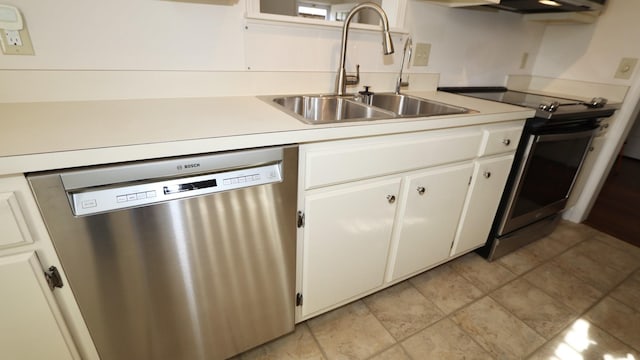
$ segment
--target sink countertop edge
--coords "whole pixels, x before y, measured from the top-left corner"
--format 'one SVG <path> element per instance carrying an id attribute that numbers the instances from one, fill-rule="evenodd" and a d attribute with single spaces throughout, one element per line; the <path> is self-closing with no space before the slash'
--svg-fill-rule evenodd
<path id="1" fill-rule="evenodd" d="M 533 115 L 534 110 L 436 91 L 406 91 L 405 94 L 478 111 L 474 113 L 438 116 L 423 118 L 402 118 L 321 125 L 307 125 L 254 96 L 238 97 L 148 99 L 57 102 L 1 103 L 0 110 L 4 115 L 3 130 L 0 134 L 0 175 L 118 162 L 294 143 L 301 143 L 460 127 L 524 119 Z"/>

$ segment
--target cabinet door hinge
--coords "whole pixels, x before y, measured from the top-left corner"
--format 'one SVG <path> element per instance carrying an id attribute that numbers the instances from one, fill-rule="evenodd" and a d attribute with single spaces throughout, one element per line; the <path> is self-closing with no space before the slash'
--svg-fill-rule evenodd
<path id="1" fill-rule="evenodd" d="M 44 273 L 45 278 L 51 290 L 54 290 L 54 288 L 62 288 L 63 286 L 63 282 L 61 277 L 56 267 L 54 266 L 50 266 Z"/>
<path id="2" fill-rule="evenodd" d="M 298 211 L 297 214 L 297 227 L 300 228 L 304 227 L 305 223 L 305 215 L 302 211 Z"/>
<path id="3" fill-rule="evenodd" d="M 296 296 L 296 306 L 301 306 L 303 303 L 303 295 L 301 293 L 297 293 Z"/>

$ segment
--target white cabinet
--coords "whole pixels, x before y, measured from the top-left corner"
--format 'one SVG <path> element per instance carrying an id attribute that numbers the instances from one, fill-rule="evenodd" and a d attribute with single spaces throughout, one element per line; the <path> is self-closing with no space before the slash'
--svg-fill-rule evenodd
<path id="1" fill-rule="evenodd" d="M 19 204 L 15 192 L 4 192 L 0 194 L 0 229 L 2 229 L 2 235 L 0 238 L 0 249 L 7 248 L 18 245 L 32 243 L 33 241 L 29 231 L 23 214 Z"/>
<path id="2" fill-rule="evenodd" d="M 389 180 L 351 184 L 314 192 L 306 196 L 305 203 L 304 249 L 303 268 L 304 299 L 302 307 L 303 316 L 319 312 L 336 304 L 350 299 L 382 285 L 385 271 L 386 261 L 396 208 L 401 178 L 394 178 Z"/>
<path id="3" fill-rule="evenodd" d="M 398 217 L 395 247 L 392 251 L 389 262 L 392 269 L 388 280 L 392 281 L 420 271 L 445 260 L 449 255 L 468 187 L 473 163 L 469 162 L 458 166 L 451 166 L 430 170 L 406 177 L 403 188 L 402 206 Z"/>
<path id="4" fill-rule="evenodd" d="M 509 155 L 478 160 L 475 164 L 471 184 L 464 207 L 451 252 L 451 256 L 457 256 L 477 248 L 485 244 L 507 180 L 513 160 L 513 153 Z"/>
<path id="5" fill-rule="evenodd" d="M 0 359 L 97 359 L 98 357 L 63 272 L 24 175 L 0 176 L 0 288 L 2 292 L 0 299 Z M 43 271 L 51 266 L 55 266 L 61 273 L 63 286 L 52 291 L 47 284 Z"/>
<path id="6" fill-rule="evenodd" d="M 300 163 L 298 206 L 305 219 L 298 232 L 298 261 L 297 288 L 302 300 L 296 314 L 296 321 L 302 321 L 386 287 L 446 261 L 485 242 L 510 168 L 524 121 L 516 121 L 499 124 L 317 143 L 305 144 L 300 147 Z"/>
<path id="7" fill-rule="evenodd" d="M 2 298 L 0 302 L 0 347 L 0 357 L 7 359 L 76 359 L 74 346 L 62 331 L 61 315 L 52 293 L 44 279 L 42 269 L 34 252 L 28 252 L 8 256 L 0 257 L 0 288 L 2 288 Z"/>

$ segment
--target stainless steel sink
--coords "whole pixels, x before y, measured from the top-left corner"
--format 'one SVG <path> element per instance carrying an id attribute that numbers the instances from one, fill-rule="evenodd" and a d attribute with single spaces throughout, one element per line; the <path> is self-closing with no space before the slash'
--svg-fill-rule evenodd
<path id="1" fill-rule="evenodd" d="M 282 109 L 304 122 L 310 124 L 316 124 L 342 122 L 359 121 L 379 119 L 387 119 L 394 118 L 395 114 L 354 101 L 353 97 L 344 97 L 331 95 L 321 96 L 323 95 L 313 96 L 302 95 L 296 96 L 279 97 L 272 99 L 273 103 L 280 105 Z"/>
<path id="2" fill-rule="evenodd" d="M 423 117 L 467 113 L 471 110 L 402 94 L 388 93 L 376 93 L 372 95 L 364 96 L 312 95 L 270 96 L 260 98 L 295 117 L 301 121 L 310 124 L 320 124 L 374 120 L 414 117 Z"/>
<path id="3" fill-rule="evenodd" d="M 417 117 L 442 115 L 468 113 L 468 109 L 445 104 L 429 100 L 414 97 L 402 94 L 388 93 L 376 93 L 368 96 L 368 104 L 372 106 L 386 110 L 391 111 L 401 117 Z"/>

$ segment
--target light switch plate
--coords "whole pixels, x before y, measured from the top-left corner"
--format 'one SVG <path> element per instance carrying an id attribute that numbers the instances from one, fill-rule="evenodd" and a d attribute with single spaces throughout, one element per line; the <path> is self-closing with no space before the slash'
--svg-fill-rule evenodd
<path id="1" fill-rule="evenodd" d="M 619 79 L 629 79 L 634 71 L 638 61 L 638 58 L 622 58 L 614 76 L 614 78 Z"/>
<path id="2" fill-rule="evenodd" d="M 428 66 L 430 53 L 431 44 L 425 43 L 417 43 L 415 46 L 415 50 L 414 57 L 413 66 Z"/>
<path id="3" fill-rule="evenodd" d="M 520 67 L 518 68 L 523 69 L 526 67 L 529 55 L 529 53 L 527 52 L 523 52 L 521 58 Z"/>
<path id="4" fill-rule="evenodd" d="M 0 29 L 0 40 L 3 54 L 8 55 L 34 55 L 34 52 L 30 37 L 26 25 L 20 30 L 8 30 Z"/>

